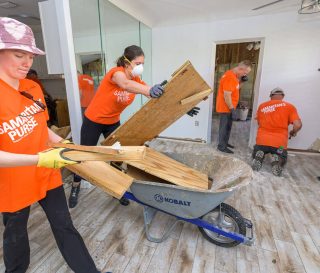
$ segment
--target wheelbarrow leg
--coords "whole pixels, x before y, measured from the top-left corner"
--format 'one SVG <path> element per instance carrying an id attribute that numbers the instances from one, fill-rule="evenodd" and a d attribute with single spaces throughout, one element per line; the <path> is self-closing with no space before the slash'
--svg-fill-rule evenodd
<path id="1" fill-rule="evenodd" d="M 181 221 L 177 219 L 176 218 L 173 224 L 166 230 L 162 237 L 158 238 L 153 237 L 150 233 L 150 229 L 151 223 L 155 216 L 158 211 L 158 210 L 148 206 L 143 206 L 144 223 L 146 235 L 148 240 L 152 242 L 159 243 L 160 243 L 166 240 L 170 235 L 177 222 Z"/>

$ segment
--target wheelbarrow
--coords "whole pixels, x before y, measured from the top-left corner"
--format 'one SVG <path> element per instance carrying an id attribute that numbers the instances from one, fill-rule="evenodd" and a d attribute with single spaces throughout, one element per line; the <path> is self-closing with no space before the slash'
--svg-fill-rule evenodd
<path id="1" fill-rule="evenodd" d="M 241 187 L 248 185 L 252 178 L 252 170 L 247 164 L 238 159 L 225 156 L 216 153 L 204 155 L 186 154 L 166 154 L 172 158 L 207 174 L 213 181 L 211 189 L 207 190 L 197 190 L 170 184 L 162 183 L 155 181 L 149 181 L 135 180 L 128 191 L 124 195 L 125 198 L 137 202 L 143 206 L 144 223 L 147 239 L 153 242 L 160 243 L 167 239 L 177 223 L 183 221 L 196 225 L 204 237 L 211 242 L 219 246 L 226 247 L 232 247 L 242 243 L 246 245 L 251 245 L 254 243 L 252 222 L 244 217 L 233 207 L 223 202 L 226 199 Z M 174 223 L 167 227 L 162 237 L 158 238 L 153 237 L 150 233 L 150 227 L 154 218 L 159 211 L 175 217 Z"/>

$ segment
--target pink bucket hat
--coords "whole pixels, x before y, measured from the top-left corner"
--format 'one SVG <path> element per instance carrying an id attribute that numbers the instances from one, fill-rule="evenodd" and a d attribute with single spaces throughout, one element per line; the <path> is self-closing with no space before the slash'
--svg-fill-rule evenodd
<path id="1" fill-rule="evenodd" d="M 0 49 L 17 49 L 22 50 L 38 55 L 43 55 L 46 53 L 36 47 L 34 35 L 30 27 L 14 19 L 6 17 L 0 17 Z"/>

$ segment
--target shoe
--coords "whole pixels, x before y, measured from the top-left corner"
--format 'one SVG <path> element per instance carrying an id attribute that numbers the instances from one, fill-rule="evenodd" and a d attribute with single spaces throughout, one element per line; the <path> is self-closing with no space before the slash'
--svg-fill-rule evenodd
<path id="1" fill-rule="evenodd" d="M 227 147 L 233 149 L 236 147 L 230 144 L 227 144 Z"/>
<path id="2" fill-rule="evenodd" d="M 218 147 L 217 149 L 222 152 L 231 154 L 235 153 L 233 151 L 227 148 L 222 149 Z"/>
<path id="3" fill-rule="evenodd" d="M 121 197 L 121 199 L 119 201 L 120 204 L 124 206 L 128 206 L 130 203 L 130 202 L 127 198 L 123 197 Z"/>
<path id="4" fill-rule="evenodd" d="M 252 165 L 251 166 L 254 171 L 259 171 L 261 169 L 264 157 L 264 152 L 259 150 L 260 151 L 257 151 L 252 162 Z"/>
<path id="5" fill-rule="evenodd" d="M 77 205 L 78 201 L 78 198 L 80 190 L 80 185 L 76 186 L 72 186 L 70 193 L 69 200 L 69 208 L 73 208 Z"/>
<path id="6" fill-rule="evenodd" d="M 273 154 L 271 159 L 272 173 L 276 176 L 281 176 L 283 168 L 282 167 L 280 163 L 280 159 L 278 155 L 274 154 Z"/>

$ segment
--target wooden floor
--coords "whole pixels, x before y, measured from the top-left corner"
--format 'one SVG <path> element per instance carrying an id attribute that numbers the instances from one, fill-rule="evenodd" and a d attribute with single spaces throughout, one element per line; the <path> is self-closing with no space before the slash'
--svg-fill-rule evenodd
<path id="1" fill-rule="evenodd" d="M 160 244 L 151 243 L 146 239 L 143 229 L 142 207 L 132 203 L 128 207 L 124 207 L 97 188 L 82 189 L 79 206 L 71 210 L 74 223 L 82 235 L 97 265 L 101 270 L 116 273 L 148 272 L 155 273 L 262 273 L 320 273 L 320 183 L 316 178 L 320 173 L 320 156 L 290 155 L 283 177 L 279 178 L 272 175 L 267 161 L 260 173 L 254 173 L 254 179 L 250 185 L 237 191 L 227 202 L 236 208 L 246 217 L 253 220 L 256 242 L 254 246 L 239 246 L 227 249 L 215 246 L 204 239 L 196 227 L 189 224 L 178 224 L 167 241 Z M 29 234 L 31 245 L 31 264 L 28 272 L 62 273 L 70 271 L 59 253 L 44 214 L 38 205 L 34 205 L 29 222 Z M 250 152 L 247 146 L 249 122 L 237 122 L 232 130 L 231 143 L 237 146 L 235 155 L 250 163 Z M 179 144 L 175 142 L 166 142 L 162 140 L 152 144 L 164 151 L 173 150 L 177 151 L 192 150 L 195 146 L 191 144 Z M 155 235 L 161 235 L 166 227 L 174 219 L 159 213 L 151 231 Z M 4 272 L 1 245 L 0 252 L 0 272 Z M 215 149 L 215 143 L 210 148 L 203 144 L 203 149 Z M 70 186 L 66 185 L 66 192 L 69 193 Z M 214 130 L 218 130 L 215 123 Z M 1 225 L 0 232 L 4 231 Z"/>

